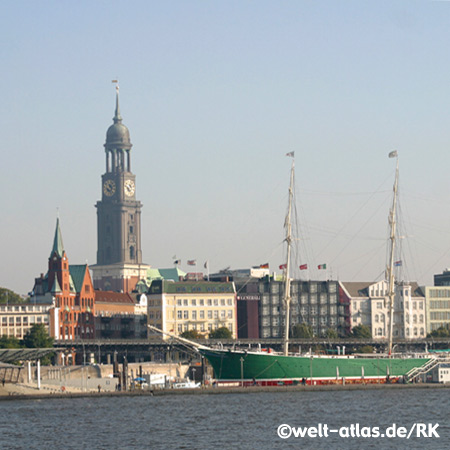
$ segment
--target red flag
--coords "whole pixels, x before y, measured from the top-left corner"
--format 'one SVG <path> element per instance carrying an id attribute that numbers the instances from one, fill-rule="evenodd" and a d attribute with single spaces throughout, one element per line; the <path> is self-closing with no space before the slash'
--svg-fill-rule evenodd
<path id="1" fill-rule="evenodd" d="M 269 263 L 264 263 L 266 264 L 262 264 L 261 263 L 260 268 L 263 268 L 268 269 L 269 267 Z"/>
<path id="2" fill-rule="evenodd" d="M 188 260 L 187 263 L 189 265 L 196 265 L 196 260 Z"/>
<path id="3" fill-rule="evenodd" d="M 320 270 L 325 269 L 327 268 L 326 264 L 320 264 L 322 265 L 318 265 L 318 269 Z"/>
<path id="4" fill-rule="evenodd" d="M 279 269 L 282 270 L 286 269 L 287 265 L 288 264 L 283 264 L 279 266 Z"/>
<path id="5" fill-rule="evenodd" d="M 308 268 L 307 264 L 304 264 L 299 266 L 300 270 L 304 270 L 308 269 Z"/>

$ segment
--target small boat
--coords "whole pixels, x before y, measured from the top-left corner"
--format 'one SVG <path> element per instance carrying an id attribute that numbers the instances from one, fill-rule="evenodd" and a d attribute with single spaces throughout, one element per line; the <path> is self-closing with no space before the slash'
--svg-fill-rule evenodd
<path id="1" fill-rule="evenodd" d="M 198 388 L 202 385 L 201 384 L 200 382 L 191 381 L 188 377 L 187 380 L 188 381 L 181 382 L 177 382 L 173 383 L 172 387 L 175 389 L 189 389 Z"/>

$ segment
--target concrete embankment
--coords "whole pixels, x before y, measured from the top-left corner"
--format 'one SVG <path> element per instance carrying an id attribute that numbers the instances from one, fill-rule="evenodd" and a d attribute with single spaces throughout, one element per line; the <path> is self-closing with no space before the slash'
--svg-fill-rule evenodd
<path id="1" fill-rule="evenodd" d="M 337 391 L 388 390 L 397 390 L 405 389 L 409 390 L 420 389 L 450 389 L 450 384 L 430 384 L 420 383 L 418 384 L 393 384 L 389 385 L 383 384 L 353 385 L 295 386 L 277 386 L 267 387 L 255 386 L 242 388 L 240 387 L 223 387 L 217 388 L 212 387 L 193 389 L 168 389 L 146 390 L 139 390 L 120 392 L 58 392 L 48 393 L 22 385 L 6 385 L 0 389 L 0 401 L 46 399 L 100 398 L 111 397 L 139 397 L 154 396 L 177 395 L 209 395 L 234 394 L 253 394 L 265 392 L 281 393 L 286 392 L 304 392 Z"/>

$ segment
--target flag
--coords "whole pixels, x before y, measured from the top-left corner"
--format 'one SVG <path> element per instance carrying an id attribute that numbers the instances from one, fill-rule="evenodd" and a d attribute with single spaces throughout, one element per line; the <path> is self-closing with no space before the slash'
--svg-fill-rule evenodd
<path id="1" fill-rule="evenodd" d="M 188 259 L 187 264 L 193 266 L 191 265 L 196 265 L 196 260 L 189 260 Z"/>
<path id="2" fill-rule="evenodd" d="M 300 271 L 301 270 L 305 270 L 308 269 L 308 265 L 307 264 L 303 264 L 299 266 Z"/>
<path id="3" fill-rule="evenodd" d="M 326 269 L 326 264 L 320 264 L 322 265 L 318 265 L 318 269 L 321 270 L 322 269 Z"/>
<path id="4" fill-rule="evenodd" d="M 268 269 L 269 267 L 269 263 L 264 263 L 266 264 L 262 264 L 258 267 L 261 268 Z"/>
<path id="5" fill-rule="evenodd" d="M 181 260 L 176 260 L 175 259 L 174 264 L 177 265 L 181 264 Z"/>
<path id="6" fill-rule="evenodd" d="M 293 158 L 294 158 L 295 152 L 293 151 L 294 152 L 290 152 L 285 155 Z"/>
<path id="7" fill-rule="evenodd" d="M 208 261 L 207 260 L 204 264 L 204 268 L 207 269 L 209 265 Z"/>
<path id="8" fill-rule="evenodd" d="M 283 270 L 287 268 L 287 264 L 283 264 L 278 267 L 280 268 L 278 269 Z"/>
<path id="9" fill-rule="evenodd" d="M 395 151 L 391 151 L 388 156 L 390 157 L 388 158 L 393 158 L 398 157 L 398 153 L 397 150 L 393 150 Z"/>
<path id="10" fill-rule="evenodd" d="M 395 262 L 394 261 L 394 265 L 395 267 L 402 266 L 402 261 L 400 260 Z"/>

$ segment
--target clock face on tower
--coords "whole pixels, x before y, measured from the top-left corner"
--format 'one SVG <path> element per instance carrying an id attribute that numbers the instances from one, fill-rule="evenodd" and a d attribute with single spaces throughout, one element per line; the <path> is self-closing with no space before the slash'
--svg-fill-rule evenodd
<path id="1" fill-rule="evenodd" d="M 114 181 L 112 180 L 106 180 L 104 183 L 103 187 L 103 191 L 106 196 L 113 196 L 116 190 L 116 186 Z"/>
<path id="2" fill-rule="evenodd" d="M 135 186 L 133 181 L 131 180 L 126 180 L 124 185 L 124 189 L 125 195 L 130 196 L 131 196 L 134 194 L 135 190 Z"/>

